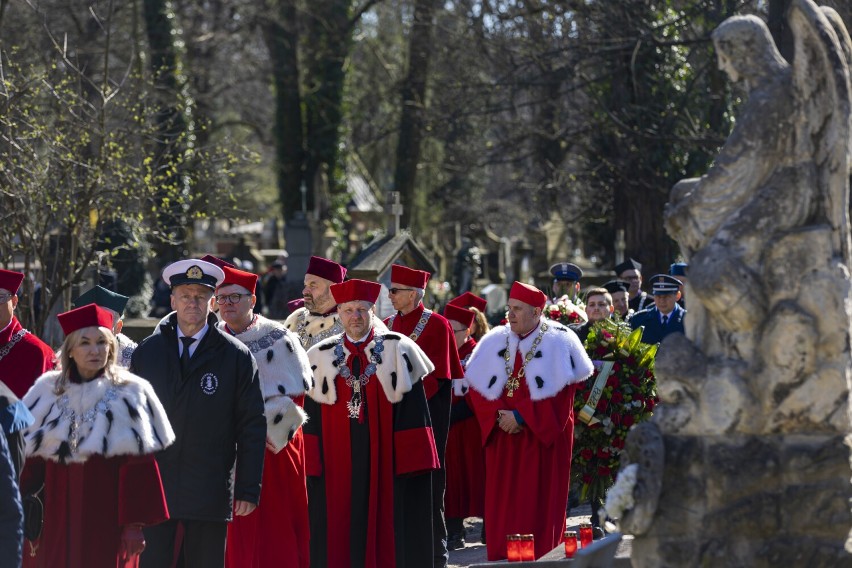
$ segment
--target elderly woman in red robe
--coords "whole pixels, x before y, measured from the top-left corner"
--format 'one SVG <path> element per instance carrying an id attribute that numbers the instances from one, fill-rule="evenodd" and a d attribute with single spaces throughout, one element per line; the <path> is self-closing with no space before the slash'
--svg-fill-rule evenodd
<path id="1" fill-rule="evenodd" d="M 93 303 L 57 316 L 66 336 L 61 349 L 61 370 L 44 373 L 23 398 L 35 418 L 34 424 L 25 430 L 27 458 L 22 480 L 23 494 L 38 492 L 43 502 L 44 523 L 39 537 L 25 544 L 24 566 L 82 568 L 108 568 L 138 565 L 139 554 L 145 545 L 141 526 L 159 523 L 169 518 L 158 467 L 153 454 L 174 442 L 174 433 L 161 404 L 148 382 L 116 366 L 116 345 L 111 314 Z"/>

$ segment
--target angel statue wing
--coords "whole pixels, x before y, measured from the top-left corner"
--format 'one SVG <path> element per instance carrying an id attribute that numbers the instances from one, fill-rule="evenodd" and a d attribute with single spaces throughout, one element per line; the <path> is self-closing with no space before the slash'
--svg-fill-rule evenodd
<path id="1" fill-rule="evenodd" d="M 850 99 L 850 56 L 852 49 L 849 36 L 838 14 L 831 8 L 820 8 L 810 0 L 794 0 L 790 8 L 788 19 L 795 41 L 792 81 L 801 114 L 795 122 L 796 134 L 796 155 L 812 159 L 816 169 L 818 216 L 832 227 L 834 249 L 848 265 L 850 261 L 850 243 L 848 222 L 850 157 L 852 159 Z"/>

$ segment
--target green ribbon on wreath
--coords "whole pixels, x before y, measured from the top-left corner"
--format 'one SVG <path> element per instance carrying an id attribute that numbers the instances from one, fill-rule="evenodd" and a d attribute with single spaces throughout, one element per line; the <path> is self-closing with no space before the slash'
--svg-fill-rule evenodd
<path id="1" fill-rule="evenodd" d="M 593 386 L 589 394 L 585 405 L 581 410 L 578 416 L 580 420 L 589 425 L 601 422 L 597 419 L 593 417 L 607 380 L 611 373 L 614 365 L 614 361 L 605 361 L 602 365 L 600 370 L 597 375 Z"/>

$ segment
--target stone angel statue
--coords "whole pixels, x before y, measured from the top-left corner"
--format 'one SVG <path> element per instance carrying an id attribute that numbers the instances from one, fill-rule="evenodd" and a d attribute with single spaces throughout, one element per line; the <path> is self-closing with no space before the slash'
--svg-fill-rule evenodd
<path id="1" fill-rule="evenodd" d="M 672 335 L 662 344 L 656 364 L 660 396 L 666 402 L 655 419 L 665 433 L 702 434 L 748 433 L 755 434 L 802 431 L 844 432 L 848 429 L 846 376 L 851 375 L 849 346 L 850 242 L 849 228 L 850 118 L 850 70 L 852 43 L 838 13 L 807 0 L 793 0 L 787 19 L 796 41 L 793 61 L 790 65 L 780 55 L 764 22 L 755 16 L 735 16 L 724 21 L 712 34 L 719 65 L 734 82 L 743 82 L 747 95 L 733 130 L 706 176 L 681 181 L 673 188 L 665 213 L 666 229 L 678 241 L 690 264 L 690 297 L 699 300 L 691 304 L 686 336 Z"/>
<path id="2" fill-rule="evenodd" d="M 852 43 L 837 13 L 807 0 L 793 0 L 787 17 L 796 44 L 791 64 L 780 56 L 765 24 L 753 15 L 727 18 L 712 34 L 720 68 L 748 92 L 732 132 L 706 176 L 681 181 L 673 188 L 665 214 L 667 231 L 678 241 L 689 262 L 690 320 L 685 334 L 671 334 L 662 342 L 654 365 L 661 403 L 654 417 L 628 436 L 622 468 L 635 464 L 634 506 L 621 517 L 620 528 L 635 534 L 632 556 L 636 568 L 715 565 L 762 566 L 783 564 L 793 556 L 812 566 L 849 565 L 852 552 L 849 469 L 849 391 L 852 377 L 849 206 L 850 142 L 850 71 Z"/>
<path id="3" fill-rule="evenodd" d="M 743 82 L 748 98 L 740 110 L 735 127 L 706 176 L 681 181 L 673 188 L 666 212 L 666 227 L 689 258 L 692 291 L 722 330 L 734 333 L 751 332 L 763 324 L 770 307 L 770 289 L 788 289 L 801 273 L 783 271 L 772 263 L 779 252 L 773 245 L 792 232 L 818 226 L 831 230 L 830 253 L 847 260 L 849 247 L 847 226 L 849 142 L 849 37 L 837 13 L 807 1 L 795 1 L 788 18 L 795 37 L 795 57 L 790 65 L 779 54 L 766 25 L 756 16 L 737 16 L 727 19 L 712 34 L 719 65 L 733 82 Z"/>

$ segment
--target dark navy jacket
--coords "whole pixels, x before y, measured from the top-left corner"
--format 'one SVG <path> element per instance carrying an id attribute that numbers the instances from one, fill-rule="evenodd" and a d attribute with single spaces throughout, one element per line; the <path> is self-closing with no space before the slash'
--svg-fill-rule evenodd
<path id="1" fill-rule="evenodd" d="M 266 438 L 266 421 L 256 362 L 246 346 L 218 329 L 216 315 L 208 316 L 209 328 L 192 355 L 186 376 L 182 376 L 178 351 L 176 313 L 162 320 L 154 333 L 139 344 L 132 357 L 131 371 L 150 381 L 165 409 L 176 435 L 175 444 L 156 454 L 171 518 L 216 521 L 232 520 L 232 499 L 242 500 L 257 504 L 259 500 Z"/>
<path id="2" fill-rule="evenodd" d="M 642 343 L 653 344 L 658 343 L 668 334 L 677 332 L 684 333 L 684 326 L 683 321 L 686 311 L 680 306 L 676 304 L 674 310 L 669 316 L 669 320 L 665 326 L 662 325 L 660 312 L 654 307 L 644 310 L 633 315 L 629 322 L 632 329 L 636 329 L 640 327 L 644 327 L 642 338 Z"/>

